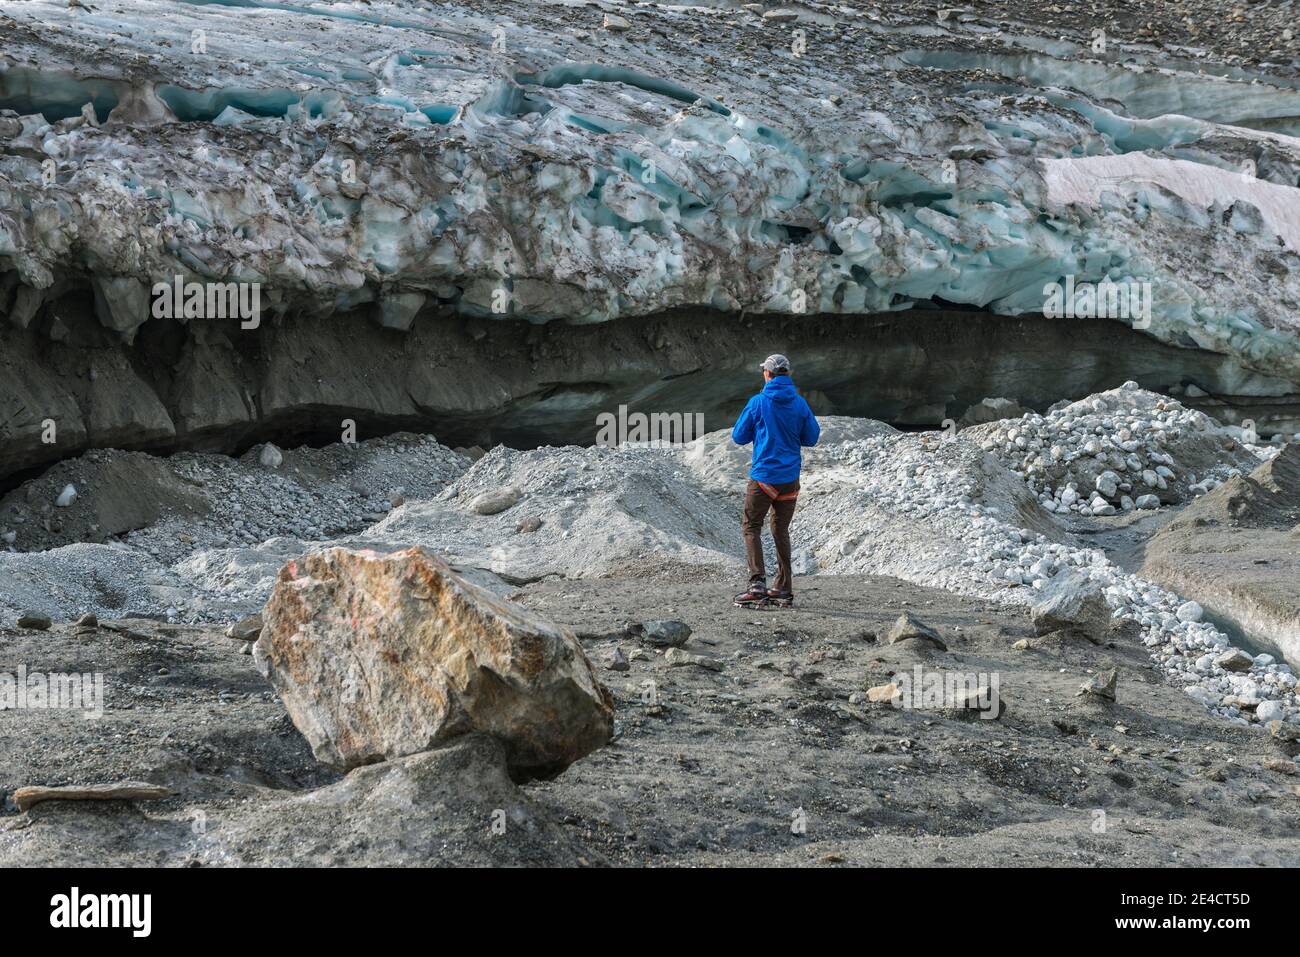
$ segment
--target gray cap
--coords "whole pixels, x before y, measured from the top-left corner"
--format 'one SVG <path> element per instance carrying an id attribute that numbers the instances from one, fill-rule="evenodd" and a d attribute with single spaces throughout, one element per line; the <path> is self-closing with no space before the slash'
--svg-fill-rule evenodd
<path id="1" fill-rule="evenodd" d="M 767 357 L 762 363 L 760 369 L 773 373 L 790 371 L 790 363 L 787 357 L 781 354 L 774 354 Z"/>

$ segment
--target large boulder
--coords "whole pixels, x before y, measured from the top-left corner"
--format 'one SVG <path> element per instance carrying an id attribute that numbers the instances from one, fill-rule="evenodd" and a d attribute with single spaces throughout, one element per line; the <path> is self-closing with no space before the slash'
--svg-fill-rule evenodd
<path id="1" fill-rule="evenodd" d="M 1054 578 L 1031 608 L 1031 618 L 1037 635 L 1063 630 L 1079 633 L 1095 642 L 1101 642 L 1110 627 L 1112 614 L 1101 585 L 1080 572 L 1069 571 Z"/>
<path id="2" fill-rule="evenodd" d="M 255 648 L 255 661 L 274 686 L 320 762 L 344 769 L 432 749 L 469 732 L 486 732 L 502 742 L 511 776 L 517 781 L 554 776 L 577 759 L 606 743 L 612 734 L 613 704 L 573 634 L 464 580 L 443 561 L 417 547 L 387 555 L 336 548 L 292 560 L 283 567 L 263 614 L 264 627 Z"/>

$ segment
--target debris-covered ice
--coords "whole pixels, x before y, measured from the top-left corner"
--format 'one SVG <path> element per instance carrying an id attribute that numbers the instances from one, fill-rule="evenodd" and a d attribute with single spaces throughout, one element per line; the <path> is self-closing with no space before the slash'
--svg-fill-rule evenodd
<path id="1" fill-rule="evenodd" d="M 982 446 L 1024 479 L 1043 507 L 1052 512 L 1070 511 L 1083 515 L 1107 515 L 1179 502 L 1217 487 L 1226 478 L 1250 469 L 1259 462 L 1232 432 L 1203 413 L 1183 407 L 1177 400 L 1152 394 L 1130 382 L 1119 388 L 1055 408 L 1044 415 L 1034 414 L 977 427 L 971 430 Z"/>

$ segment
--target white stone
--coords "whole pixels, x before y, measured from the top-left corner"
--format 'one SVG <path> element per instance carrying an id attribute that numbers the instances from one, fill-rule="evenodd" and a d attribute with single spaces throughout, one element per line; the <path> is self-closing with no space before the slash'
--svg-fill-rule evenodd
<path id="1" fill-rule="evenodd" d="M 1286 711 L 1280 702 L 1273 700 L 1260 702 L 1256 709 L 1256 717 L 1262 723 L 1266 723 L 1273 720 L 1282 720 Z"/>
<path id="2" fill-rule="evenodd" d="M 265 443 L 259 452 L 258 461 L 264 468 L 273 469 L 278 469 L 283 461 L 283 455 L 279 449 L 271 443 Z"/>

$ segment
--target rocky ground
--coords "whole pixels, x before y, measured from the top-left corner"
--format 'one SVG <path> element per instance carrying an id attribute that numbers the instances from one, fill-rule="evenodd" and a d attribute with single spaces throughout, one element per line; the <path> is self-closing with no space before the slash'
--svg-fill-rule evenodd
<path id="1" fill-rule="evenodd" d="M 0 0 L 0 863 L 13 864 L 1297 864 L 1300 468 L 1300 62 L 1294 0 L 898 3 L 459 2 Z M 824 432 L 806 456 L 795 537 L 796 608 L 740 611 L 739 498 L 748 458 L 724 428 L 754 385 L 755 352 L 786 351 Z M 682 411 L 708 425 L 677 446 L 593 445 L 594 422 L 615 411 Z M 975 710 L 963 694 L 918 703 L 906 689 L 935 675 L 997 679 L 998 706 Z M 74 673 L 92 683 L 91 716 L 39 697 Z M 207 294 L 189 310 L 168 295 L 189 280 Z"/>
<path id="2" fill-rule="evenodd" d="M 103 717 L 31 708 L 3 712 L 0 856 L 6 863 L 267 863 L 1296 864 L 1296 741 L 1300 716 L 1292 667 L 1248 634 L 1259 622 L 1203 611 L 1192 586 L 1160 587 L 1139 575 L 1170 528 L 1265 512 L 1277 535 L 1294 534 L 1293 448 L 1253 444 L 1211 420 L 1171 426 L 1160 415 L 1186 416 L 1172 400 L 1126 386 L 1081 402 L 1102 431 L 1079 429 L 1074 417 L 1035 415 L 949 433 L 902 433 L 872 420 L 825 417 L 822 444 L 809 451 L 795 532 L 798 604 L 793 610 L 738 610 L 729 601 L 741 580 L 736 514 L 745 455 L 719 433 L 682 448 L 553 448 L 456 452 L 418 435 L 324 449 L 255 449 L 240 460 L 94 453 L 13 490 L 0 513 L 46 548 L 0 552 L 0 673 L 103 673 Z M 507 750 L 482 733 L 345 773 L 316 758 L 250 654 L 258 629 L 238 622 L 262 607 L 285 560 L 338 545 L 388 552 L 415 544 L 446 556 L 476 584 L 574 632 L 614 700 L 614 738 L 549 781 L 513 782 Z M 1011 434 L 1068 450 L 1057 463 L 1075 485 L 1143 474 L 1109 457 L 1130 441 L 1169 459 L 1168 504 L 1073 510 L 1037 479 Z M 1005 713 L 988 720 L 952 701 L 895 705 L 896 689 L 920 667 L 923 674 L 995 676 Z M 18 788 L 128 781 L 166 786 L 167 797 L 129 802 L 49 800 L 18 812 Z M 910 611 L 940 639 L 888 640 L 895 620 Z M 684 621 L 690 640 L 672 649 L 638 622 Z M 1069 583 L 1076 613 L 1063 627 L 1039 610 Z M 1091 678 L 1103 686 L 1115 670 L 1114 699 L 1078 691 Z M 56 545 L 97 525 L 99 542 Z M 991 429 L 1017 449 L 986 448 Z M 50 502 L 72 484 L 77 496 L 65 506 Z M 1107 446 L 1088 454 L 1086 433 Z"/>
<path id="3" fill-rule="evenodd" d="M 467 738 L 451 748 L 370 766 L 341 777 L 321 768 L 242 648 L 215 628 L 128 621 L 40 632 L 3 629 L 4 660 L 40 661 L 49 670 L 87 669 L 111 660 L 104 718 L 28 711 L 4 716 L 2 791 L 30 784 L 142 779 L 174 790 L 166 799 L 131 804 L 52 801 L 0 817 L 0 862 L 12 864 L 319 864 L 960 865 L 1296 865 L 1300 811 L 1293 763 L 1270 736 L 1226 724 L 1163 680 L 1140 643 L 1120 637 L 1101 647 L 1084 640 L 1039 640 L 1023 612 L 880 576 L 819 576 L 798 580 L 799 607 L 760 613 L 730 607 L 731 582 L 707 582 L 696 567 L 663 565 L 590 580 L 537 583 L 513 593 L 521 605 L 573 627 L 616 700 L 615 739 L 551 781 L 514 786 L 491 740 Z M 1006 711 L 997 721 L 940 709 L 903 709 L 867 700 L 867 691 L 917 668 L 997 676 Z M 677 665 L 669 654 L 624 633 L 626 623 L 667 615 L 694 628 L 684 650 L 706 661 Z M 940 633 L 948 651 L 885 642 L 891 624 L 909 611 Z M 1119 674 L 1115 702 L 1075 694 L 1091 675 L 1115 667 Z M 608 669 L 621 649 L 627 670 Z"/>

